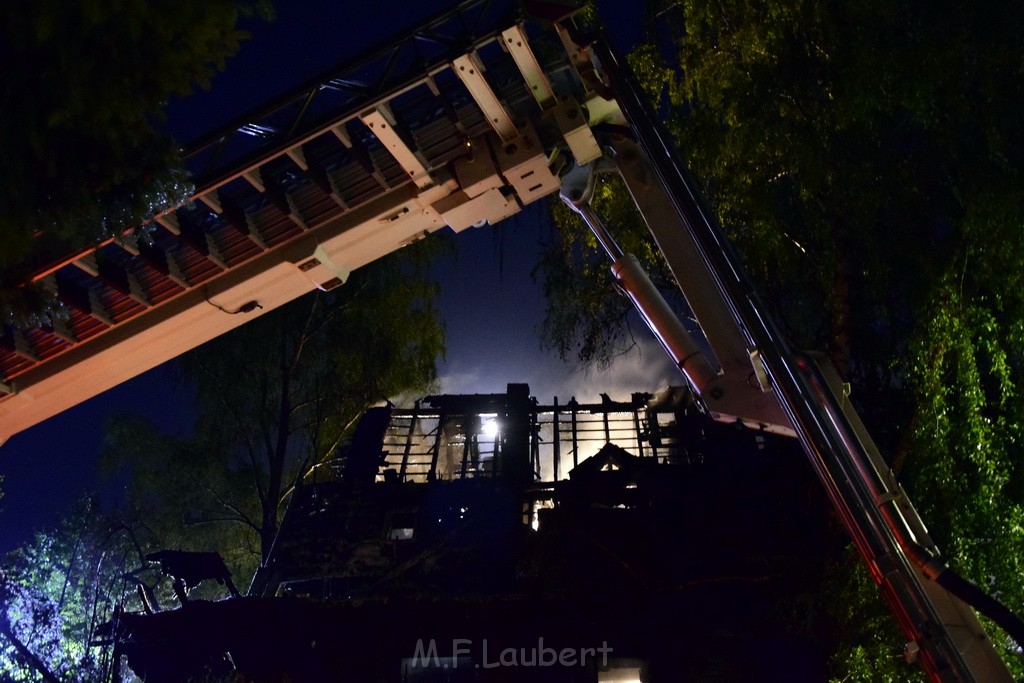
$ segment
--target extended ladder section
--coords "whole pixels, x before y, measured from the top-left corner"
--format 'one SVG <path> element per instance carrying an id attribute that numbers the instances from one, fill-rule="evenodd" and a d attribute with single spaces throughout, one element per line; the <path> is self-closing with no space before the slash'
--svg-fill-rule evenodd
<path id="1" fill-rule="evenodd" d="M 455 230 L 496 223 L 559 189 L 565 158 L 586 165 L 604 154 L 593 127 L 626 124 L 616 102 L 594 84 L 591 53 L 573 43 L 561 26 L 549 31 L 516 21 L 516 4 L 471 0 L 373 55 L 336 70 L 199 144 L 185 157 L 199 189 L 187 203 L 156 216 L 145 227 L 68 256 L 37 272 L 34 278 L 62 301 L 68 316 L 28 330 L 7 329 L 0 339 L 0 441 L 315 289 L 328 290 L 343 284 L 352 271 L 443 227 Z M 724 421 L 739 420 L 774 431 L 792 433 L 774 398 L 759 391 L 748 350 L 732 321 L 719 315 L 725 304 L 701 269 L 682 264 L 676 275 L 702 279 L 684 286 L 690 304 L 715 347 L 723 377 L 704 395 L 710 411 Z M 658 214 L 672 207 L 631 149 L 617 149 L 617 160 L 641 210 L 653 216 L 652 230 L 663 223 Z M 697 253 L 685 243 L 674 251 L 684 260 Z"/>
<path id="2" fill-rule="evenodd" d="M 604 40 L 584 46 L 559 22 L 543 27 L 520 22 L 514 2 L 472 0 L 359 63 L 341 68 L 198 146 L 187 158 L 199 189 L 189 202 L 152 218 L 141 239 L 130 233 L 66 258 L 35 274 L 68 307 L 68 318 L 26 331 L 7 330 L 0 345 L 0 440 L 18 432 L 315 289 L 340 287 L 352 271 L 441 228 L 460 230 L 499 221 L 560 190 L 600 232 L 600 221 L 585 209 L 586 181 L 576 193 L 574 170 L 603 166 L 621 174 L 702 329 L 687 332 L 609 237 L 617 276 L 715 419 L 797 436 L 910 641 L 907 652 L 936 680 L 1010 681 L 1009 674 L 970 608 L 938 584 L 945 567 L 923 526 L 825 367 L 789 348 L 742 274 L 739 263 L 676 160 L 676 153 L 626 69 Z"/>
<path id="3" fill-rule="evenodd" d="M 317 288 L 326 291 L 343 284 L 352 271 L 436 230 L 496 223 L 559 188 L 559 178 L 548 169 L 552 142 L 542 142 L 534 125 L 545 121 L 556 127 L 567 119 L 566 137 L 589 131 L 577 98 L 555 102 L 553 87 L 573 93 L 575 75 L 561 42 L 553 32 L 541 38 L 543 53 L 532 48 L 518 19 L 518 3 L 471 0 L 375 54 L 338 69 L 195 147 L 186 159 L 198 189 L 189 202 L 154 217 L 139 236 L 135 231 L 66 257 L 37 272 L 34 279 L 60 298 L 68 316 L 28 330 L 5 329 L 0 337 L 0 441 Z M 588 141 L 596 155 L 601 154 L 591 134 Z"/>

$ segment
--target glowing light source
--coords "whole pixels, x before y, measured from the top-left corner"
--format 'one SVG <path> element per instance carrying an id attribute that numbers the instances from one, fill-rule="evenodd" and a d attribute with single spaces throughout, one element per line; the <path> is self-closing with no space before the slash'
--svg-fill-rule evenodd
<path id="1" fill-rule="evenodd" d="M 608 668 L 598 672 L 598 683 L 641 683 L 640 672 L 640 667 L 611 664 Z"/>
<path id="2" fill-rule="evenodd" d="M 492 418 L 487 418 L 482 421 L 481 428 L 481 433 L 490 440 L 498 436 L 499 428 L 497 421 Z"/>

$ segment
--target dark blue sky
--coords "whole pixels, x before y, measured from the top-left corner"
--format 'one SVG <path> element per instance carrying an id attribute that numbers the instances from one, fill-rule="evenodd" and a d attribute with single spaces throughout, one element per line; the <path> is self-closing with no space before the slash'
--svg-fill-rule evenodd
<path id="1" fill-rule="evenodd" d="M 543 296 L 529 275 L 547 227 L 544 208 L 536 205 L 504 224 L 500 231 L 472 228 L 456 236 L 456 255 L 444 258 L 435 268 L 448 335 L 448 354 L 440 368 L 442 392 L 461 393 L 504 391 L 507 382 L 527 382 L 539 399 L 594 399 L 602 390 L 624 398 L 632 391 L 651 390 L 681 379 L 656 343 L 645 337 L 640 350 L 622 358 L 609 371 L 584 373 L 541 350 L 537 330 L 543 316 Z M 355 3 L 321 0 L 278 3 L 276 20 L 269 24 L 248 22 L 253 35 L 210 88 L 171 104 L 168 125 L 182 141 L 194 138 L 221 126 L 326 70 L 380 44 L 455 3 L 441 0 L 389 3 L 386 18 L 381 19 L 380 3 Z M 16 436 L 0 447 L 0 473 L 5 476 L 0 512 L 0 554 L 27 540 L 34 529 L 51 523 L 85 491 L 103 488 L 108 496 L 116 495 L 116 483 L 101 483 L 96 467 L 103 440 L 103 423 L 118 412 L 136 412 L 151 418 L 165 431 L 187 432 L 193 418 L 192 396 L 176 379 L 173 362 L 141 376 Z M 641 35 L 640 2 L 600 2 L 614 39 L 623 50 L 637 41 Z"/>

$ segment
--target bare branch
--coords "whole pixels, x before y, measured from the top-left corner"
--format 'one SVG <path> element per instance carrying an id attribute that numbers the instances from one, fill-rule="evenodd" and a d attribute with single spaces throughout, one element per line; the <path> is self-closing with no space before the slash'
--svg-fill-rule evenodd
<path id="1" fill-rule="evenodd" d="M 183 520 L 184 526 L 200 526 L 213 524 L 232 523 L 238 523 L 250 528 L 258 534 L 260 529 L 247 520 L 229 516 L 227 517 L 212 517 L 196 520 Z"/>
<path id="2" fill-rule="evenodd" d="M 216 491 L 210 486 L 206 482 L 192 478 L 196 483 L 207 491 L 214 499 L 218 504 L 232 512 L 237 516 L 237 520 L 249 526 L 258 531 L 259 527 L 251 520 L 252 519 L 236 506 L 225 499 Z"/>

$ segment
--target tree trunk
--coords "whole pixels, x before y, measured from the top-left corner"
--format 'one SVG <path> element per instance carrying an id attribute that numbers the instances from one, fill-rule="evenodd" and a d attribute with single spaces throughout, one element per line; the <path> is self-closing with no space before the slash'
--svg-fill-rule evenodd
<path id="1" fill-rule="evenodd" d="M 268 475 L 267 491 L 262 508 L 262 520 L 260 532 L 261 542 L 261 566 L 266 566 L 278 529 L 278 510 L 281 500 L 283 484 L 283 473 L 288 437 L 288 424 L 284 393 L 282 391 L 282 404 L 283 424 L 279 419 L 276 446 L 273 452 L 268 453 Z M 287 381 L 282 383 L 287 386 Z"/>
<path id="2" fill-rule="evenodd" d="M 280 348 L 281 358 L 280 368 L 281 378 L 276 425 L 276 442 L 272 451 L 268 453 L 268 475 L 267 494 L 263 502 L 261 531 L 261 565 L 266 566 L 278 529 L 278 511 L 282 497 L 284 473 L 290 429 L 291 401 L 291 380 L 301 347 L 297 347 L 294 354 L 289 353 L 286 337 L 282 335 Z"/>

